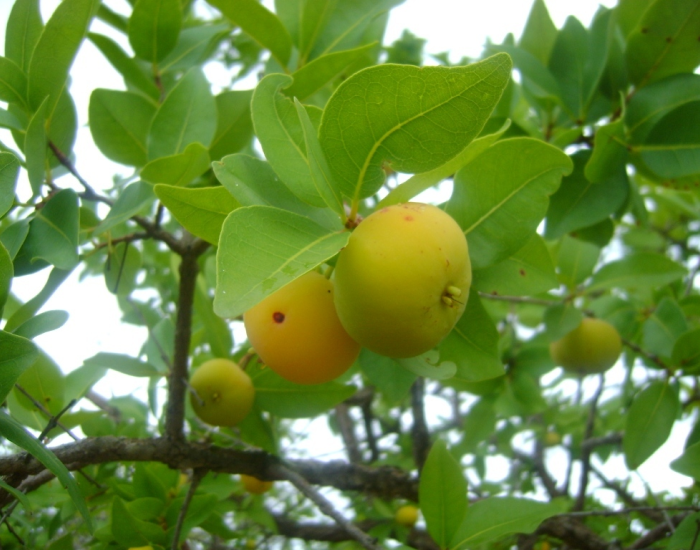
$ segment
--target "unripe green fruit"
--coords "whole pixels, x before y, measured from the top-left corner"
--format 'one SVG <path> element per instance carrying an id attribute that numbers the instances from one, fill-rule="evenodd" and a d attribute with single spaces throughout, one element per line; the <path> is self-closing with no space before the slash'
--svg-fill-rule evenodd
<path id="1" fill-rule="evenodd" d="M 317 384 L 331 381 L 347 371 L 359 354 L 361 346 L 349 336 L 338 319 L 333 300 L 333 283 L 318 272 L 312 271 L 291 282 L 259 303 L 244 314 L 244 322 L 249 341 L 263 362 L 285 379 L 300 384 Z"/>
<path id="2" fill-rule="evenodd" d="M 561 339 L 550 344 L 550 352 L 555 364 L 567 370 L 581 374 L 600 373 L 612 367 L 619 357 L 622 350 L 622 341 L 616 328 L 609 323 L 601 319 L 585 317 L 577 328 L 568 333 Z"/>
<path id="3" fill-rule="evenodd" d="M 191 377 L 189 382 L 196 395 L 190 394 L 191 405 L 198 417 L 206 423 L 217 426 L 234 426 L 246 417 L 252 408 L 254 400 L 255 391 L 250 377 L 234 362 L 227 359 L 218 358 L 207 361 L 198 367 Z"/>
<path id="4" fill-rule="evenodd" d="M 379 354 L 391 357 L 412 357 L 432 349 L 450 332 L 464 311 L 472 276 L 466 239 L 462 230 L 453 218 L 435 206 L 417 203 L 408 203 L 384 208 L 365 218 L 353 232 L 346 247 L 340 252 L 335 271 L 335 303 L 341 322 L 350 335 L 362 345 Z"/>

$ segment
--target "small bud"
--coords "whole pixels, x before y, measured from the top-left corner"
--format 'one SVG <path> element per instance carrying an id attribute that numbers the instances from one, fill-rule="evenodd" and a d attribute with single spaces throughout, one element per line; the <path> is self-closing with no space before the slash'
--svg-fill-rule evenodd
<path id="1" fill-rule="evenodd" d="M 447 293 L 452 297 L 459 297 L 462 293 L 461 289 L 455 286 L 448 286 L 447 289 Z"/>
<path id="2" fill-rule="evenodd" d="M 452 307 L 453 305 L 453 301 L 450 297 L 446 296 L 442 296 L 442 299 L 443 303 L 449 307 Z"/>

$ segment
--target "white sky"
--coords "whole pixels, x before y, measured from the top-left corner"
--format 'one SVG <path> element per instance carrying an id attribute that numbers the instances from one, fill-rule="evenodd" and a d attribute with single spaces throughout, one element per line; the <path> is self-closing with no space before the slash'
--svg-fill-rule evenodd
<path id="1" fill-rule="evenodd" d="M 518 37 L 522 31 L 531 5 L 530 0 L 491 0 L 487 2 L 472 0 L 408 0 L 392 11 L 385 39 L 387 44 L 398 38 L 405 28 L 428 41 L 424 50 L 428 53 L 451 52 L 451 59 L 457 60 L 463 56 L 478 57 L 488 37 L 497 44 L 510 31 Z M 63 309 L 71 313 L 68 323 L 57 331 L 40 336 L 36 340 L 59 364 L 66 372 L 78 367 L 84 359 L 102 351 L 137 354 L 145 338 L 145 331 L 119 322 L 120 314 L 115 300 L 107 293 L 102 278 L 89 279 L 78 283 L 75 272 L 49 302 L 44 309 Z M 123 82 L 116 72 L 108 67 L 101 54 L 87 41 L 74 64 L 72 92 L 78 108 L 79 129 L 76 147 L 78 170 L 97 190 L 111 186 L 111 177 L 116 172 L 127 174 L 129 169 L 106 160 L 95 147 L 86 124 L 89 95 L 95 87 L 123 89 Z M 687 429 L 683 428 L 639 470 L 655 491 L 688 485 L 688 479 L 669 470 L 668 462 L 680 454 Z M 587 26 L 600 4 L 610 7 L 616 3 L 612 0 L 546 0 L 551 16 L 558 27 L 562 26 L 567 16 L 574 15 Z M 142 380 L 117 374 L 111 374 L 94 388 L 105 396 L 131 394 L 136 387 L 144 387 Z M 49 270 L 45 270 L 37 275 L 15 279 L 12 290 L 24 300 L 31 298 L 42 286 Z M 0 48 L 4 48 L 4 29 L 13 1 L 0 0 Z M 41 5 L 45 21 L 58 3 L 58 0 L 42 0 Z M 107 4 L 118 11 L 125 12 L 126 0 L 108 0 Z M 91 30 L 113 35 L 112 29 L 96 20 Z M 8 132 L 0 131 L 0 138 L 9 145 L 14 145 Z"/>

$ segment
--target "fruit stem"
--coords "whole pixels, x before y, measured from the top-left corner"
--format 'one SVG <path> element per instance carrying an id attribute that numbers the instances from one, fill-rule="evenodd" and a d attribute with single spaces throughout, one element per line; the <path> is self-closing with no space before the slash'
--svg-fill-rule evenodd
<path id="1" fill-rule="evenodd" d="M 334 266 L 333 265 L 329 265 L 325 270 L 323 273 L 323 275 L 326 279 L 330 279 L 334 270 Z"/>

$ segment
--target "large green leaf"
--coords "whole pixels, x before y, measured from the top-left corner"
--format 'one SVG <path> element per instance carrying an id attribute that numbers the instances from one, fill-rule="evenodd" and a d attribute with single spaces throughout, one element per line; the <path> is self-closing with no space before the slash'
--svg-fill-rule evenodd
<path id="1" fill-rule="evenodd" d="M 624 164 L 618 164 L 614 174 L 599 183 L 592 183 L 585 177 L 585 169 L 591 157 L 591 151 L 581 151 L 573 155 L 574 169 L 573 173 L 567 177 L 563 178 L 559 189 L 552 195 L 547 212 L 545 235 L 548 239 L 556 239 L 567 233 L 593 225 L 607 218 L 621 207 L 627 198 L 629 186 Z"/>
<path id="2" fill-rule="evenodd" d="M 209 295 L 207 287 L 203 276 L 198 276 L 194 301 L 195 311 L 203 326 L 206 340 L 209 344 L 214 357 L 227 357 L 231 355 L 234 343 L 231 329 L 226 321 L 214 313 L 212 299 Z"/>
<path id="3" fill-rule="evenodd" d="M 674 384 L 658 381 L 653 382 L 636 395 L 627 415 L 622 444 L 624 454 L 627 467 L 632 470 L 636 469 L 643 463 L 668 439 L 680 409 L 680 404 L 678 394 L 678 387 Z"/>
<path id="4" fill-rule="evenodd" d="M 162 60 L 175 47 L 182 24 L 181 0 L 137 0 L 135 4 L 129 21 L 128 32 L 129 43 L 137 56 L 152 63 L 156 63 Z"/>
<path id="5" fill-rule="evenodd" d="M 130 85 L 142 91 L 155 101 L 159 98 L 160 92 L 154 81 L 135 59 L 130 57 L 118 44 L 108 37 L 97 33 L 89 33 L 88 38 L 101 52 L 110 63 L 122 76 L 126 84 Z"/>
<path id="6" fill-rule="evenodd" d="M 530 238 L 523 247 L 509 257 L 491 266 L 473 271 L 473 279 L 472 284 L 475 289 L 490 294 L 524 296 L 536 294 L 549 290 L 557 286 L 557 280 L 551 255 L 542 237 L 535 233 Z"/>
<path id="7" fill-rule="evenodd" d="M 0 100 L 10 103 L 17 103 L 23 106 L 26 104 L 27 90 L 27 78 L 23 71 L 15 62 L 8 58 L 0 56 Z"/>
<path id="8" fill-rule="evenodd" d="M 56 362 L 43 351 L 39 349 L 39 353 L 35 362 L 21 374 L 17 380 L 17 384 L 23 388 L 29 395 L 45 409 L 54 415 L 59 413 L 64 407 L 66 402 L 64 393 L 65 383 L 65 377 Z M 39 420 L 38 424 L 30 427 L 41 430 L 47 425 L 48 419 L 43 412 L 39 412 L 39 407 L 22 392 L 15 388 L 14 394 L 21 407 L 34 412 Z"/>
<path id="9" fill-rule="evenodd" d="M 148 137 L 148 160 L 183 152 L 190 143 L 198 142 L 206 147 L 210 145 L 216 131 L 217 116 L 216 111 L 216 104 L 207 79 L 200 68 L 193 68 L 184 75 L 170 92 L 156 113 L 151 125 Z"/>
<path id="10" fill-rule="evenodd" d="M 268 368 L 252 378 L 255 388 L 255 403 L 261 409 L 283 418 L 303 418 L 316 416 L 325 412 L 354 394 L 357 389 L 353 386 L 348 386 L 333 382 L 311 385 L 303 385 L 295 384 L 286 380 Z"/>
<path id="11" fill-rule="evenodd" d="M 189 144 L 182 153 L 159 158 L 151 161 L 141 171 L 141 180 L 155 184 L 166 184 L 183 187 L 189 184 L 208 170 L 210 166 L 210 159 L 207 149 L 198 142 Z"/>
<path id="12" fill-rule="evenodd" d="M 644 351 L 663 357 L 671 357 L 676 339 L 688 329 L 684 313 L 676 301 L 668 297 L 664 297 L 643 323 L 642 330 L 642 343 Z"/>
<path id="13" fill-rule="evenodd" d="M 64 325 L 67 321 L 69 316 L 68 312 L 61 310 L 49 310 L 38 314 L 25 322 L 14 330 L 14 334 L 28 339 L 32 339 L 44 333 L 56 330 Z"/>
<path id="14" fill-rule="evenodd" d="M 518 44 L 523 49 L 527 51 L 538 59 L 545 67 L 548 63 L 551 51 L 557 36 L 557 29 L 552 20 L 544 0 L 535 0 L 533 4 Z"/>
<path id="15" fill-rule="evenodd" d="M 58 192 L 47 201 L 42 209 L 37 211 L 31 223 L 28 235 L 23 247 L 29 263 L 43 260 L 62 270 L 70 270 L 77 265 L 79 258 L 77 250 L 79 225 L 79 209 L 77 193 L 71 189 L 65 189 Z"/>
<path id="16" fill-rule="evenodd" d="M 441 361 L 450 361 L 455 363 L 457 367 L 456 379 L 470 382 L 493 378 L 501 375 L 505 372 L 498 351 L 499 334 L 493 322 L 483 306 L 476 291 L 472 290 L 468 298 L 465 311 L 453 329 L 439 345 L 440 357 Z"/>
<path id="17" fill-rule="evenodd" d="M 585 178 L 592 183 L 601 183 L 607 180 L 611 180 L 625 170 L 625 165 L 628 154 L 628 146 L 626 141 L 623 118 L 598 128 L 595 135 L 593 152 L 585 167 Z"/>
<path id="18" fill-rule="evenodd" d="M 700 328 L 696 328 L 685 333 L 679 336 L 674 343 L 671 355 L 673 365 L 679 368 L 686 369 L 693 369 L 700 366 Z"/>
<path id="19" fill-rule="evenodd" d="M 428 531 L 440 548 L 446 548 L 461 524 L 468 507 L 467 494 L 467 483 L 461 466 L 448 450 L 446 445 L 442 440 L 438 440 L 433 445 L 421 472 L 419 490 L 419 499 L 421 510 L 426 522 Z"/>
<path id="20" fill-rule="evenodd" d="M 23 426 L 3 412 L 0 412 L 0 432 L 4 437 L 29 453 L 39 461 L 56 476 L 67 490 L 75 506 L 82 516 L 89 531 L 93 531 L 92 519 L 83 496 L 75 480 L 64 466 L 52 452 L 45 447 L 33 436 L 25 430 Z"/>
<path id="21" fill-rule="evenodd" d="M 607 288 L 636 288 L 659 287 L 681 279 L 686 273 L 686 268 L 663 255 L 650 252 L 638 252 L 617 260 L 607 263 L 594 274 L 589 288 L 593 290 Z"/>
<path id="22" fill-rule="evenodd" d="M 155 197 L 152 186 L 139 181 L 124 188 L 105 218 L 98 227 L 94 229 L 94 234 L 98 235 L 126 221 L 133 216 L 139 213 L 154 201 Z"/>
<path id="23" fill-rule="evenodd" d="M 48 95 L 47 115 L 50 119 L 67 80 L 70 68 L 96 11 L 100 3 L 99 0 L 64 0 L 58 6 L 42 31 L 32 55 L 28 71 L 28 97 L 31 108 L 37 109 Z"/>
<path id="24" fill-rule="evenodd" d="M 700 441 L 687 447 L 682 454 L 682 455 L 670 463 L 670 467 L 675 471 L 693 478 L 694 479 L 700 479 Z"/>
<path id="25" fill-rule="evenodd" d="M 572 171 L 572 163 L 568 156 L 558 149 L 539 140 L 528 138 L 513 138 L 497 142 L 456 174 L 453 194 L 445 209 L 460 225 L 467 236 L 473 268 L 478 269 L 492 265 L 510 256 L 523 247 L 535 232 L 547 209 L 550 195 L 559 187 L 561 177 Z"/>
<path id="26" fill-rule="evenodd" d="M 223 92 L 216 96 L 217 117 L 217 127 L 215 135 L 210 145 L 210 155 L 213 160 L 220 160 L 225 156 L 240 151 L 251 141 L 253 131 L 250 106 L 253 90 L 232 90 Z"/>
<path id="27" fill-rule="evenodd" d="M 53 268 L 44 286 L 40 292 L 30 300 L 20 307 L 13 314 L 7 321 L 5 328 L 6 331 L 12 331 L 35 315 L 44 305 L 70 274 L 72 271 Z"/>
<path id="28" fill-rule="evenodd" d="M 275 208 L 264 206 L 250 206 L 234 210 L 227 218 L 222 229 L 217 256 L 217 284 L 214 305 L 215 312 L 222 317 L 235 318 L 273 292 L 332 257 L 347 244 L 349 232 L 343 228 L 334 231 L 325 228 L 303 216 Z"/>
<path id="29" fill-rule="evenodd" d="M 110 292 L 118 296 L 127 296 L 137 287 L 137 278 L 142 266 L 142 259 L 140 251 L 129 242 L 122 242 L 110 248 L 105 262 L 104 273 L 105 285 Z"/>
<path id="30" fill-rule="evenodd" d="M 2 312 L 10 292 L 14 270 L 11 256 L 1 241 L 0 243 L 0 318 L 2 318 Z"/>
<path id="31" fill-rule="evenodd" d="M 490 497 L 471 504 L 458 531 L 453 538 L 449 546 L 453 550 L 458 550 L 464 548 L 474 548 L 486 542 L 499 539 L 517 533 L 530 533 L 536 529 L 542 521 L 556 514 L 564 511 L 560 503 L 556 502 L 547 503 L 526 499 L 511 497 Z"/>
<path id="32" fill-rule="evenodd" d="M 454 174 L 491 146 L 495 141 L 499 139 L 510 126 L 509 120 L 497 132 L 478 138 L 471 142 L 459 153 L 444 164 L 430 171 L 414 175 L 390 191 L 385 198 L 378 203 L 377 209 L 394 204 L 407 202 L 415 196 Z"/>
<path id="33" fill-rule="evenodd" d="M 186 71 L 197 65 L 202 64 L 211 53 L 218 43 L 218 39 L 226 36 L 230 31 L 230 25 L 223 23 L 210 25 L 198 25 L 183 29 L 180 34 L 177 44 L 167 57 L 159 64 L 161 71 Z"/>
<path id="34" fill-rule="evenodd" d="M 42 33 L 43 25 L 39 5 L 39 0 L 18 0 L 14 3 L 7 22 L 5 40 L 5 55 L 12 60 L 24 71 L 28 70 L 31 57 L 37 42 Z"/>
<path id="35" fill-rule="evenodd" d="M 339 86 L 325 107 L 320 130 L 320 141 L 332 172 L 343 194 L 355 202 L 374 193 L 384 184 L 386 167 L 399 172 L 418 173 L 426 172 L 444 164 L 458 154 L 478 135 L 499 99 L 509 79 L 511 62 L 507 54 L 497 54 L 483 61 L 464 67 L 418 67 L 403 65 L 380 65 L 357 72 Z"/>
<path id="36" fill-rule="evenodd" d="M 226 188 L 221 186 L 192 189 L 187 189 L 168 185 L 158 184 L 154 189 L 157 196 L 173 215 L 188 231 L 212 244 L 218 244 L 222 226 L 228 214 L 240 206 L 238 202 L 229 192 Z"/>
<path id="37" fill-rule="evenodd" d="M 90 129 L 95 143 L 102 153 L 110 159 L 123 164 L 134 166 L 143 166 L 147 161 L 147 137 L 151 123 L 156 111 L 155 105 L 141 95 L 133 92 L 102 89 L 95 89 L 91 94 L 89 107 Z"/>
<path id="38" fill-rule="evenodd" d="M 591 243 L 566 235 L 561 239 L 557 255 L 557 264 L 559 280 L 568 287 L 572 289 L 581 283 L 592 274 L 598 260 L 601 250 L 599 247 Z"/>
<path id="39" fill-rule="evenodd" d="M 399 365 L 396 360 L 388 357 L 379 355 L 365 348 L 362 348 L 358 360 L 358 364 L 372 385 L 376 387 L 381 393 L 383 398 L 395 403 L 400 401 L 407 397 L 411 387 L 418 376 Z"/>
<path id="40" fill-rule="evenodd" d="M 47 147 L 46 122 L 48 107 L 48 97 L 38 108 L 31 118 L 27 127 L 27 131 L 25 135 L 24 146 L 25 160 L 28 178 L 34 195 L 39 195 L 46 175 L 47 163 Z"/>
<path id="41" fill-rule="evenodd" d="M 134 357 L 117 353 L 99 352 L 99 353 L 85 360 L 84 365 L 97 369 L 104 368 L 108 368 L 126 375 L 137 377 L 147 377 L 160 376 L 162 373 L 157 370 L 154 366 Z"/>
<path id="42" fill-rule="evenodd" d="M 626 56 L 631 80 L 640 88 L 644 85 L 672 74 L 684 72 L 692 72 L 700 63 L 700 43 L 697 39 L 700 26 L 700 5 L 694 0 L 656 0 L 650 5 L 627 38 Z"/>
<path id="43" fill-rule="evenodd" d="M 2 354 L 0 357 L 0 400 L 4 401 L 16 382 L 20 375 L 36 361 L 38 357 L 38 351 L 35 345 L 29 340 L 23 337 L 11 334 L 4 331 L 0 331 L 0 346 L 2 350 Z"/>
<path id="44" fill-rule="evenodd" d="M 232 2 L 225 0 L 206 0 L 217 8 L 229 19 L 237 25 L 263 47 L 269 50 L 272 55 L 282 67 L 286 67 L 292 53 L 292 42 L 289 33 L 277 16 L 255 0 L 239 0 Z"/>
<path id="45" fill-rule="evenodd" d="M 11 209 L 15 199 L 15 191 L 17 180 L 19 173 L 19 162 L 16 156 L 8 152 L 0 152 L 0 219 Z"/>

